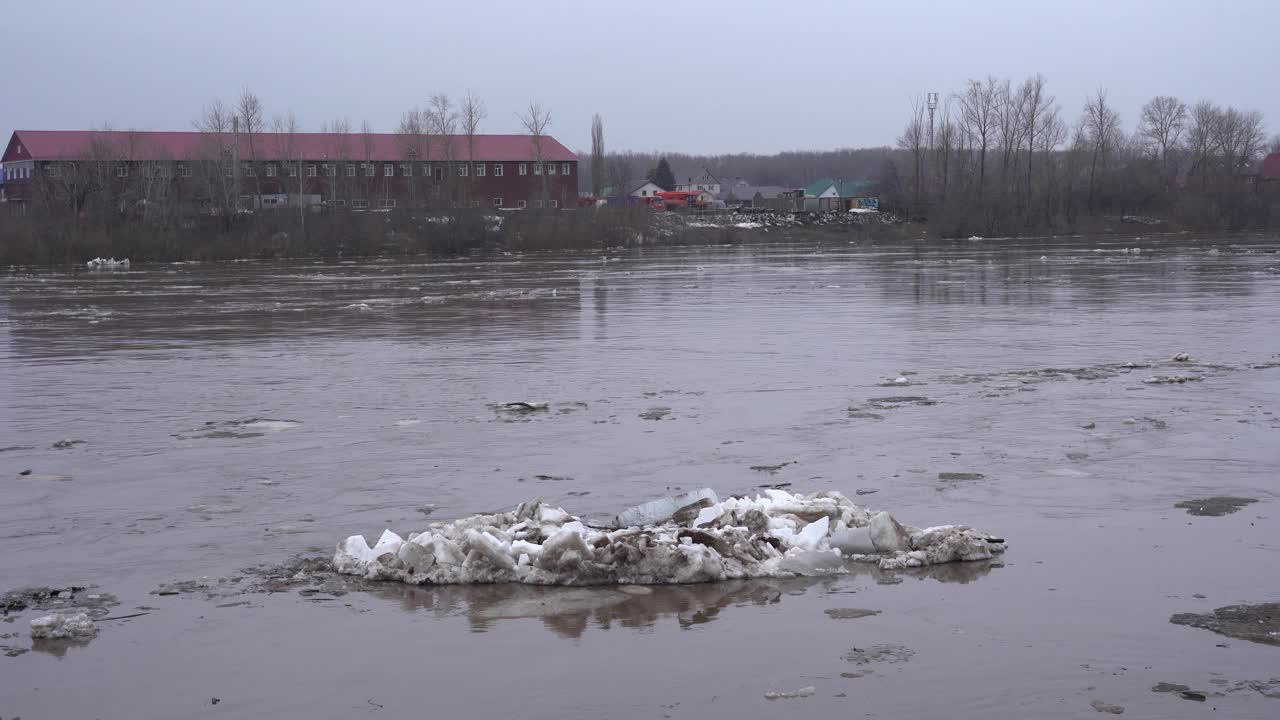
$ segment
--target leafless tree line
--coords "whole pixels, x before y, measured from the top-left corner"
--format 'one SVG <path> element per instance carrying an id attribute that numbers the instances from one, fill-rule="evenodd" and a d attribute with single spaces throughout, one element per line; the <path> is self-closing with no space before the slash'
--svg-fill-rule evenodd
<path id="1" fill-rule="evenodd" d="M 1070 225 L 1083 217 L 1134 214 L 1156 214 L 1195 224 L 1235 228 L 1268 222 L 1268 202 L 1252 173 L 1268 146 L 1262 114 L 1201 101 L 1191 106 L 1172 96 L 1156 96 L 1143 107 L 1132 132 L 1126 132 L 1115 106 L 1101 87 L 1087 98 L 1079 116 L 1071 122 L 1060 103 L 1048 92 L 1046 78 L 1037 74 L 1016 85 L 1009 79 L 974 79 L 941 102 L 930 123 L 921 98 L 914 99 L 896 151 L 880 173 L 884 199 L 916 218 L 926 218 L 946 233 L 1008 233 Z"/>
<path id="2" fill-rule="evenodd" d="M 194 158 L 164 158 L 153 148 L 144 148 L 145 133 L 96 132 L 81 160 L 60 163 L 55 170 L 39 175 L 36 195 L 41 213 L 52 216 L 99 220 L 104 224 L 138 219 L 176 219 L 196 205 L 203 213 L 224 218 L 226 223 L 245 208 L 242 197 L 262 197 L 267 184 L 263 175 L 279 173 L 270 187 L 283 192 L 298 209 L 299 222 L 305 224 L 304 194 L 307 183 L 302 161 L 319 159 L 304 156 L 301 121 L 291 110 L 269 118 L 263 101 L 247 87 L 232 103 L 217 98 L 203 108 L 193 125 L 201 137 Z M 479 171 L 476 141 L 489 114 L 483 100 L 469 91 L 460 101 L 439 92 L 403 114 L 397 130 L 398 159 L 408 164 L 440 157 L 446 162 L 427 178 L 422 171 L 407 174 L 410 206 L 440 205 L 457 207 L 466 199 Z M 325 200 L 335 200 L 358 191 L 362 198 L 376 198 L 375 191 L 390 192 L 386 182 L 375 186 L 377 174 L 369 169 L 377 158 L 373 131 L 367 120 L 355 131 L 350 119 L 343 117 L 321 124 L 325 157 L 333 160 L 323 165 Z M 551 113 L 535 101 L 520 118 L 540 159 L 551 122 Z M 172 180 L 181 171 L 194 191 L 180 203 Z M 359 173 L 352 170 L 357 161 L 362 163 Z M 150 158 L 139 166 L 135 158 Z M 271 157 L 270 170 L 263 165 Z"/>

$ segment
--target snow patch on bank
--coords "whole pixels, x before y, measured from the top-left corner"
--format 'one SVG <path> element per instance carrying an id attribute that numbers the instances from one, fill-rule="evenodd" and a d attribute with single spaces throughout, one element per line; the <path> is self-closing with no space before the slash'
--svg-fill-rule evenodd
<path id="1" fill-rule="evenodd" d="M 825 575 L 845 572 L 846 561 L 876 563 L 883 569 L 892 570 L 961 561 L 985 560 L 1005 550 L 1004 540 L 957 524 L 920 529 L 899 524 L 888 512 L 870 512 L 834 490 L 803 495 L 772 489 L 754 497 L 731 497 L 722 501 L 709 489 L 688 495 L 696 500 L 680 507 L 682 498 L 648 503 L 618 514 L 611 528 L 593 526 L 563 510 L 535 500 L 520 504 L 514 511 L 465 517 L 403 537 L 386 529 L 372 548 L 362 535 L 354 535 L 339 543 L 333 560 L 336 571 L 375 580 L 396 580 L 413 584 L 446 584 L 514 582 L 543 585 L 654 584 L 695 583 L 734 579 Z"/>

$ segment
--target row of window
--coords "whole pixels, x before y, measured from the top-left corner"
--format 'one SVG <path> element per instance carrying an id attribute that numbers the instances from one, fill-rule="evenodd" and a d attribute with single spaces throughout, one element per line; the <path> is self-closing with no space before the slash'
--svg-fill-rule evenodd
<path id="1" fill-rule="evenodd" d="M 490 166 L 494 177 L 504 177 L 504 165 L 500 163 L 474 163 L 476 177 L 485 177 Z M 306 164 L 306 177 L 317 177 L 319 169 L 328 178 L 336 175 L 336 164 L 325 163 L 319 166 L 315 164 Z M 433 168 L 431 164 L 423 163 L 421 171 L 424 177 L 434 176 L 436 180 L 443 180 L 444 168 L 438 165 Z M 533 175 L 542 175 L 544 171 L 549 175 L 557 174 L 557 163 L 533 164 Z M 360 163 L 359 167 L 365 177 L 373 177 L 377 175 L 375 163 Z M 411 178 L 414 174 L 413 163 L 401 163 L 399 175 Z M 382 168 L 382 175 L 387 178 L 396 176 L 395 163 L 385 163 Z M 278 177 L 279 167 L 275 164 L 266 164 L 264 172 L 266 177 Z M 178 176 L 191 178 L 192 170 L 189 165 L 182 163 L 178 165 Z M 247 177 L 256 177 L 256 167 L 246 162 L 242 167 L 242 174 Z M 469 177 L 471 164 L 458 164 L 457 169 L 458 177 Z M 288 177 L 298 177 L 299 165 L 289 164 L 284 167 Z M 116 177 L 129 177 L 129 165 L 119 165 L 116 170 Z M 357 177 L 357 165 L 348 163 L 345 167 L 345 176 Z M 568 176 L 572 173 L 572 163 L 560 163 L 560 174 Z M 530 163 L 518 163 L 518 174 L 522 176 L 528 175 Z M 60 169 L 56 164 L 47 167 L 50 176 L 60 175 Z M 160 166 L 150 166 L 154 176 L 167 172 Z M 227 177 L 233 177 L 233 168 L 227 167 L 224 172 Z M 30 178 L 30 170 L 25 168 L 26 174 L 14 176 Z M 10 171 L 6 169 L 5 179 L 10 179 Z"/>
<path id="2" fill-rule="evenodd" d="M 394 209 L 397 205 L 395 199 L 386 198 L 374 200 L 374 208 L 383 209 Z M 353 209 L 367 209 L 370 201 L 363 199 L 352 199 L 349 206 Z M 498 208 L 505 207 L 503 198 L 496 197 L 491 199 L 493 207 Z M 346 207 L 348 201 L 341 199 L 326 202 L 335 207 Z M 558 207 L 558 200 L 548 200 L 545 207 L 554 209 Z M 517 207 L 522 209 L 529 206 L 526 200 L 518 200 Z M 542 200 L 534 200 L 531 207 L 538 208 L 544 207 Z M 478 202 L 473 201 L 472 206 L 479 206 Z"/>
<path id="3" fill-rule="evenodd" d="M 4 180 L 31 179 L 31 167 L 19 167 L 17 168 L 4 168 Z"/>

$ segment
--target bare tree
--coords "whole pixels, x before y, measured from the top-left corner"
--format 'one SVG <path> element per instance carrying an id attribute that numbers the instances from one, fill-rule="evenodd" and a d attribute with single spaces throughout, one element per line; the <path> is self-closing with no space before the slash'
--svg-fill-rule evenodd
<path id="1" fill-rule="evenodd" d="M 370 123 L 367 119 L 362 121 L 360 133 L 360 148 L 362 160 L 360 171 L 360 178 L 363 184 L 364 190 L 361 197 L 367 202 L 372 195 L 372 179 L 376 173 L 376 168 L 374 164 L 375 141 Z"/>
<path id="2" fill-rule="evenodd" d="M 1027 151 L 1027 183 L 1026 187 L 1027 203 L 1031 203 L 1033 183 L 1033 158 L 1038 137 L 1044 128 L 1045 117 L 1054 102 L 1053 98 L 1045 93 L 1046 80 L 1040 73 L 1024 81 L 1020 91 L 1025 113 L 1025 132 Z"/>
<path id="3" fill-rule="evenodd" d="M 1217 133 L 1221 112 L 1212 102 L 1202 100 L 1191 108 L 1187 127 L 1185 144 L 1192 161 L 1192 172 L 1202 176 L 1202 184 L 1207 180 L 1206 176 L 1211 173 Z"/>
<path id="4" fill-rule="evenodd" d="M 262 194 L 261 168 L 258 167 L 260 147 L 260 135 L 265 127 L 265 122 L 263 106 L 259 98 L 245 86 L 238 98 L 235 109 L 239 124 L 239 130 L 245 141 L 251 177 L 253 178 L 256 196 L 260 198 Z M 242 170 L 237 168 L 237 173 Z"/>
<path id="5" fill-rule="evenodd" d="M 1147 152 L 1161 162 L 1161 169 L 1166 181 L 1172 170 L 1171 153 L 1178 147 L 1186 127 L 1188 116 L 1187 106 L 1179 99 L 1169 96 L 1157 96 L 1143 106 L 1136 134 Z"/>
<path id="6" fill-rule="evenodd" d="M 594 197 L 599 197 L 603 188 L 605 175 L 605 148 L 603 124 L 601 116 L 597 113 L 593 115 L 591 129 L 591 192 Z"/>
<path id="7" fill-rule="evenodd" d="M 952 157 L 955 150 L 957 138 L 957 128 L 954 118 L 950 98 L 942 105 L 941 120 L 935 135 L 933 166 L 938 177 L 939 199 L 941 204 L 945 205 L 948 193 L 952 162 Z"/>
<path id="8" fill-rule="evenodd" d="M 1038 124 L 1037 141 L 1042 158 L 1041 180 L 1044 203 L 1044 218 L 1046 222 L 1051 219 L 1053 203 L 1058 181 L 1058 170 L 1054 161 L 1057 154 L 1070 135 L 1070 129 L 1061 116 L 1061 108 L 1056 104 L 1049 104 L 1040 114 Z"/>
<path id="9" fill-rule="evenodd" d="M 228 223 L 238 203 L 236 184 L 238 169 L 235 165 L 237 139 L 233 130 L 238 126 L 238 116 L 235 111 L 220 100 L 216 100 L 203 109 L 201 117 L 194 124 L 203 137 L 197 158 L 190 158 L 193 164 L 193 171 L 198 171 L 204 187 L 205 196 L 211 212 L 222 215 Z"/>
<path id="10" fill-rule="evenodd" d="M 351 122 L 346 118 L 338 118 L 322 127 L 321 131 L 325 136 L 325 147 L 327 155 L 335 168 L 328 184 L 330 202 L 341 198 L 345 201 L 349 192 L 347 185 L 347 167 L 351 165 L 353 158 L 350 139 L 351 131 Z"/>
<path id="11" fill-rule="evenodd" d="M 980 204 L 983 200 L 986 180 L 986 158 L 995 130 L 995 120 L 997 85 L 995 77 L 989 77 L 984 81 L 970 80 L 964 93 L 956 97 L 959 103 L 961 127 L 971 148 L 975 148 L 978 153 L 978 199 Z"/>
<path id="12" fill-rule="evenodd" d="M 1234 108 L 1228 108 L 1219 114 L 1214 137 L 1217 150 L 1221 155 L 1223 169 L 1228 176 L 1250 171 L 1265 142 L 1265 131 L 1261 114 L 1255 111 L 1241 111 Z"/>
<path id="13" fill-rule="evenodd" d="M 1001 153 L 1001 177 L 1005 190 L 1014 185 L 1011 175 L 1011 168 L 1025 136 L 1026 95 L 1020 90 L 1015 92 L 1008 78 L 995 86 L 995 113 L 997 129 L 997 139 Z"/>
<path id="14" fill-rule="evenodd" d="M 616 155 L 608 159 L 606 167 L 609 185 L 612 185 L 618 199 L 618 205 L 626 206 L 628 193 L 632 188 L 627 186 L 634 179 L 632 163 L 629 158 L 623 155 Z"/>
<path id="15" fill-rule="evenodd" d="M 1083 127 L 1090 151 L 1090 160 L 1088 190 L 1088 206 L 1091 211 L 1094 207 L 1096 176 L 1100 164 L 1105 164 L 1109 153 L 1119 145 L 1121 139 L 1120 120 L 1118 115 L 1108 103 L 1105 90 L 1100 88 L 1086 103 Z"/>
<path id="16" fill-rule="evenodd" d="M 552 121 L 551 113 L 548 109 L 544 109 L 538 101 L 532 101 L 526 111 L 520 117 L 521 123 L 529 135 L 536 165 L 535 171 L 541 178 L 540 189 L 542 205 L 546 205 L 547 197 L 547 174 L 543 165 L 546 132 Z"/>
<path id="17" fill-rule="evenodd" d="M 286 176 L 296 174 L 300 226 L 305 233 L 305 215 L 306 211 L 305 190 L 304 154 L 300 136 L 301 130 L 300 124 L 294 113 L 291 111 L 282 116 L 278 114 L 273 120 L 272 125 L 274 137 L 277 146 L 275 154 L 279 157 L 286 168 L 292 167 L 293 171 L 285 172 Z"/>
<path id="18" fill-rule="evenodd" d="M 457 202 L 455 178 L 458 172 L 455 166 L 456 149 L 455 144 L 459 118 L 448 95 L 437 93 L 429 98 L 426 119 L 431 133 L 437 137 L 444 163 L 444 171 L 440 174 L 443 185 L 441 189 L 452 200 Z"/>
<path id="19" fill-rule="evenodd" d="M 466 138 L 469 170 L 468 175 L 468 186 L 474 187 L 476 175 L 475 156 L 475 147 L 476 137 L 480 124 L 487 116 L 487 110 L 483 101 L 469 91 L 461 103 L 459 114 L 462 128 Z M 468 196 L 474 193 L 468 191 Z"/>
<path id="20" fill-rule="evenodd" d="M 922 208 L 921 201 L 922 181 L 924 173 L 924 162 L 928 139 L 928 129 L 925 117 L 925 107 L 921 97 L 916 97 L 911 101 L 912 113 L 908 122 L 897 141 L 897 147 L 910 153 L 912 160 L 912 203 L 911 214 L 919 214 Z"/>
<path id="21" fill-rule="evenodd" d="M 427 159 L 426 144 L 427 135 L 424 126 L 423 111 L 418 108 L 414 108 L 403 114 L 397 133 L 400 155 L 410 170 L 405 181 L 407 186 L 410 206 L 418 206 L 417 179 L 421 174 L 421 165 Z M 414 165 L 419 165 L 419 171 L 414 171 Z"/>

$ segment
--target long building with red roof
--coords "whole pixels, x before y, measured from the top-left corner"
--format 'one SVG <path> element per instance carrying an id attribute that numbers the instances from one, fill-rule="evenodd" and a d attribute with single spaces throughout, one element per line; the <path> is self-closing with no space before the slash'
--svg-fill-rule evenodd
<path id="1" fill-rule="evenodd" d="M 507 135 L 448 136 L 382 133 L 289 133 L 14 130 L 2 159 L 4 197 L 10 201 L 29 202 L 60 191 L 90 175 L 125 200 L 147 200 L 146 193 L 162 190 L 169 196 L 214 207 L 229 196 L 238 208 L 247 209 L 300 202 L 356 209 L 468 205 L 513 208 L 573 207 L 577 197 L 578 157 L 551 136 Z"/>

